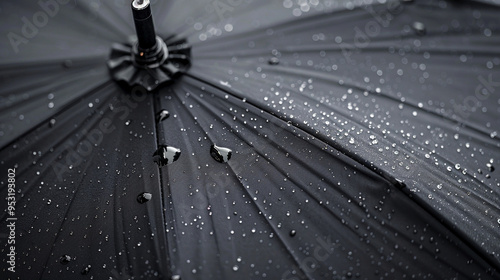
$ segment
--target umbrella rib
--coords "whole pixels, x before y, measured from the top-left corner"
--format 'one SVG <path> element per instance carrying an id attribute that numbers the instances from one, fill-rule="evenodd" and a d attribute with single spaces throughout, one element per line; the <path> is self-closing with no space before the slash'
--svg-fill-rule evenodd
<path id="1" fill-rule="evenodd" d="M 292 256 L 292 258 L 297 266 L 300 270 L 305 275 L 310 279 L 314 279 L 313 275 L 309 275 L 309 271 L 306 271 L 301 264 L 301 261 L 297 258 L 296 257 L 291 248 L 287 244 L 283 235 L 277 229 L 270 221 L 266 215 L 262 215 L 266 221 L 267 223 L 273 231 L 278 237 L 278 239 L 280 242 L 284 247 Z M 244 185 L 242 181 L 237 177 L 235 172 L 236 172 L 230 164 L 229 163 L 229 167 L 231 168 L 233 174 L 237 179 L 242 189 L 246 192 L 251 199 L 252 195 L 249 191 Z M 260 206 L 257 202 L 252 199 L 250 200 L 254 203 L 252 203 L 256 209 L 263 213 L 266 213 L 265 208 L 265 207 Z"/>
<path id="2" fill-rule="evenodd" d="M 297 260 L 289 247 L 286 243 L 285 239 L 265 215 L 263 215 L 267 223 L 276 235 L 278 236 L 281 243 L 288 252 L 293 256 L 293 260 L 302 272 L 310 278 L 308 279 L 315 279 L 311 276 L 305 271 L 302 267 L 299 260 Z M 239 184 L 244 191 L 251 197 L 252 197 L 251 193 L 247 189 L 241 180 L 237 177 L 236 171 L 229 162 L 229 166 L 232 172 L 234 178 L 236 178 Z M 261 207 L 258 203 L 251 199 L 253 205 L 259 212 L 266 213 L 265 209 Z M 207 138 L 213 143 L 215 143 L 210 135 L 206 134 Z M 195 117 L 189 110 L 185 110 L 194 118 Z M 206 107 L 206 103 L 205 105 L 202 101 L 201 105 Z M 263 158 L 267 158 L 265 156 L 261 155 Z M 272 162 L 271 165 L 275 166 Z M 225 93 L 226 91 L 221 90 Z M 280 168 L 275 168 L 278 170 Z M 197 78 L 196 80 L 200 81 Z M 197 125 L 202 127 L 199 124 Z M 216 88 L 219 89 L 221 88 Z"/>
<path id="3" fill-rule="evenodd" d="M 209 140 L 212 142 L 210 143 L 215 143 L 212 139 L 199 123 L 200 122 L 196 122 L 199 128 L 200 126 L 201 131 L 205 132 L 205 134 Z M 179 102 L 179 104 L 183 104 L 182 99 L 181 101 L 177 93 L 176 95 L 175 93 L 174 98 L 177 98 Z M 190 110 L 185 110 L 183 111 L 187 113 L 192 117 L 195 118 L 195 117 L 191 112 Z M 214 231 L 215 240 L 217 240 L 218 233 L 217 232 L 214 227 L 213 233 Z M 220 246 L 216 246 L 217 250 L 217 256 L 220 256 Z M 213 216 L 211 215 L 210 214 L 210 219 L 212 222 L 215 221 Z M 207 199 L 210 199 L 210 196 L 207 192 L 206 195 Z M 237 177 L 235 174 L 234 170 L 231 168 L 233 174 Z M 186 89 L 185 92 L 189 92 L 190 91 Z M 209 111 L 210 114 L 213 114 L 212 111 Z M 186 104 L 183 106 L 187 109 Z M 203 102 L 202 105 L 204 105 Z M 211 223 L 214 224 L 216 223 Z"/>
<path id="4" fill-rule="evenodd" d="M 160 180 L 159 189 L 161 197 L 162 208 L 169 209 L 169 207 L 166 202 L 166 194 L 165 190 L 162 186 L 168 181 L 168 171 L 162 173 L 162 169 L 158 165 L 159 182 Z M 164 139 L 160 138 L 164 135 L 164 129 L 159 121 L 155 126 L 156 140 L 157 150 L 162 143 Z M 169 237 L 168 233 L 165 237 L 165 251 L 167 252 L 166 257 L 166 261 L 169 265 L 170 268 L 174 266 L 173 261 L 169 253 Z M 159 112 L 161 108 L 159 107 L 161 106 L 160 95 L 156 95 L 156 98 L 153 98 L 152 103 L 152 107 L 154 108 L 155 112 Z M 163 226 L 166 232 L 169 222 L 168 218 L 175 220 L 171 217 L 167 217 L 167 211 L 160 210 L 161 214 L 163 218 Z M 170 189 L 170 184 L 167 183 L 166 186 L 168 189 L 168 196 L 172 193 Z M 167 274 L 171 270 L 167 269 Z M 167 178 L 164 178 L 164 173 L 167 177 Z"/>

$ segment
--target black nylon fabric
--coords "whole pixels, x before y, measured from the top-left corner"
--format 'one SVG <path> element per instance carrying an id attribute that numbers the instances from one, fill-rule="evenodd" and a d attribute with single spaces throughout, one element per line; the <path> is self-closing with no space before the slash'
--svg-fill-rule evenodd
<path id="1" fill-rule="evenodd" d="M 44 10 L 38 2 L 6 1 L 0 3 L 1 16 L 0 65 L 1 92 L 0 133 L 1 194 L 7 198 L 7 168 L 16 168 L 16 273 L 7 270 L 8 212 L 2 213 L 2 279 L 333 279 L 353 278 L 372 279 L 432 278 L 437 279 L 494 279 L 498 277 L 500 216 L 498 189 L 500 106 L 497 68 L 500 63 L 498 7 L 463 1 L 384 2 L 367 5 L 346 1 L 190 1 L 152 1 L 158 34 L 174 34 L 192 43 L 192 68 L 181 79 L 150 94 L 123 87 L 111 80 L 105 64 L 111 43 L 124 41 L 134 33 L 128 1 L 56 1 L 58 9 L 25 45 L 13 46 L 8 33 L 22 34 L 23 18 L 33 21 L 33 15 Z M 163 144 L 181 149 L 179 160 L 159 168 L 152 155 Z M 209 155 L 213 144 L 233 150 L 229 162 L 219 163 Z M 146 191 L 152 199 L 140 204 L 136 197 Z M 171 116 L 159 122 L 156 113 L 166 109 Z"/>

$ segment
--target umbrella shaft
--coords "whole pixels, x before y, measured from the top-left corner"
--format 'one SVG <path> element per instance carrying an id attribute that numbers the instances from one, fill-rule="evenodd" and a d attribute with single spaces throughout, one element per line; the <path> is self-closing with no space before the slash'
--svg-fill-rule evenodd
<path id="1" fill-rule="evenodd" d="M 132 8 L 135 26 L 138 39 L 139 48 L 145 50 L 153 48 L 156 44 L 156 36 L 155 31 L 150 4 L 148 0 L 142 1 L 134 0 L 132 3 Z"/>

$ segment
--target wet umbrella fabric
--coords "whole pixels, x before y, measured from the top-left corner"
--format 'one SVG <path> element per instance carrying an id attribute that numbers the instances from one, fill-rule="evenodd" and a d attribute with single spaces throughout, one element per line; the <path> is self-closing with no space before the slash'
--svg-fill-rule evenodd
<path id="1" fill-rule="evenodd" d="M 112 42 L 125 42 L 133 31 L 128 4 L 91 2 L 59 2 L 58 10 L 27 44 L 20 43 L 17 53 L 6 35 L 0 43 L 2 91 L 2 171 L 16 167 L 16 273 L 7 272 L 9 246 L 2 247 L 2 275 L 16 279 L 114 278 L 251 279 L 323 279 L 349 277 L 372 278 L 495 278 L 499 265 L 498 204 L 499 122 L 500 108 L 495 91 L 499 61 L 497 7 L 473 3 L 438 2 L 358 7 L 350 3 L 315 2 L 305 9 L 290 1 L 267 3 L 199 1 L 187 6 L 180 1 L 158 2 L 153 6 L 159 35 L 175 34 L 192 44 L 192 68 L 174 84 L 147 95 L 111 81 L 106 64 Z M 23 17 L 42 11 L 39 4 L 0 3 L 3 18 L 2 33 L 22 33 Z M 151 155 L 165 145 L 182 151 L 175 162 L 159 168 Z M 219 163 L 212 146 L 231 148 L 231 160 Z M 7 197 L 6 179 L 2 173 L 2 195 Z M 2 218 L 2 234 L 7 227 L 7 211 Z"/>

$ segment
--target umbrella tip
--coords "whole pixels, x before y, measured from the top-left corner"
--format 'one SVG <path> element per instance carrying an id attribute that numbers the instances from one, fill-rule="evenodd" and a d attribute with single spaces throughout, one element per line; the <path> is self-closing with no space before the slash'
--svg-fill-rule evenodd
<path id="1" fill-rule="evenodd" d="M 131 0 L 131 7 L 137 38 L 136 42 L 130 42 L 127 44 L 115 44 L 112 49 L 108 66 L 112 75 L 115 80 L 124 82 L 131 86 L 140 86 L 148 91 L 152 91 L 161 84 L 174 80 L 178 76 L 186 71 L 190 65 L 190 49 L 185 40 L 176 39 L 176 41 L 171 41 L 173 49 L 171 58 L 167 45 L 167 42 L 160 37 L 156 35 L 151 7 L 150 0 Z"/>
<path id="2" fill-rule="evenodd" d="M 132 5 L 135 9 L 143 9 L 150 4 L 150 1 L 148 0 L 133 0 Z"/>

